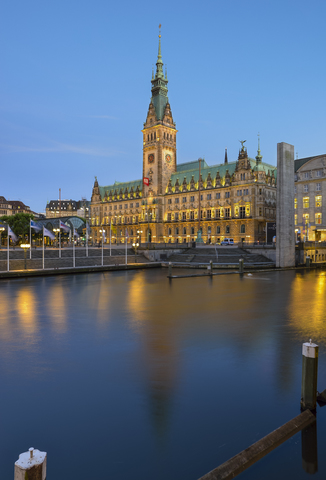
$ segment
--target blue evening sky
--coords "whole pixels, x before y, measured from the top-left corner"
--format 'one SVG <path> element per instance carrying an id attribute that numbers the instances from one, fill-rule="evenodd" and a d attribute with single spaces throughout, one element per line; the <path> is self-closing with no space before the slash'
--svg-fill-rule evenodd
<path id="1" fill-rule="evenodd" d="M 58 198 L 58 189 L 62 188 L 62 198 L 80 199 L 83 195 L 90 199 L 95 174 L 102 185 L 142 178 L 142 129 L 151 96 L 151 70 L 157 59 L 158 25 L 162 23 L 162 57 L 168 69 L 170 103 L 178 131 L 177 143 L 179 163 L 204 157 L 209 165 L 224 161 L 224 148 L 228 148 L 229 160 L 236 160 L 241 140 L 247 140 L 248 155 L 255 157 L 257 148 L 257 133 L 260 132 L 263 161 L 276 165 L 276 144 L 283 141 L 293 144 L 300 157 L 326 153 L 325 78 L 326 1 L 272 0 L 143 1 L 73 0 L 3 0 L 0 9 L 0 194 L 10 199 L 20 199 L 37 212 L 44 211 L 47 200 Z"/>

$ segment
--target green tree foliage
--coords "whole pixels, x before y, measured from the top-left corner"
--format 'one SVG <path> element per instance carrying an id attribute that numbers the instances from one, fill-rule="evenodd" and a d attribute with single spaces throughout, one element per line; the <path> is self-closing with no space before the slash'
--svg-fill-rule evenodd
<path id="1" fill-rule="evenodd" d="M 0 223 L 4 224 L 8 224 L 15 234 L 24 238 L 25 235 L 29 235 L 30 218 L 31 219 L 35 218 L 33 214 L 19 213 L 16 214 L 11 216 L 4 216 L 0 217 Z M 3 236 L 6 236 L 6 232 L 5 235 Z"/>

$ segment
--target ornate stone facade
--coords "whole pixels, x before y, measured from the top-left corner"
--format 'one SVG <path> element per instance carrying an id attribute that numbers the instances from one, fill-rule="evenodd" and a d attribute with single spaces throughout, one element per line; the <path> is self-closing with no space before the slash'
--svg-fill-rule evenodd
<path id="1" fill-rule="evenodd" d="M 235 242 L 242 241 L 246 242 L 265 241 L 265 226 L 267 221 L 275 221 L 276 213 L 276 167 L 262 162 L 259 142 L 257 155 L 254 159 L 248 157 L 247 149 L 242 141 L 237 162 L 228 162 L 226 151 L 224 164 L 209 166 L 201 159 L 199 180 L 199 160 L 177 165 L 176 141 L 177 132 L 167 94 L 168 75 L 163 73 L 163 64 L 161 54 L 161 39 L 159 35 L 159 49 L 155 76 L 152 74 L 152 96 L 143 130 L 143 176 L 141 180 L 122 183 L 117 182 L 108 186 L 100 186 L 95 178 L 90 211 L 92 236 L 95 241 L 100 241 L 103 229 L 107 243 L 111 226 L 112 242 L 124 242 L 127 234 L 128 241 L 135 242 L 139 231 L 142 242 L 190 242 L 196 240 L 198 229 L 201 228 L 203 241 L 216 243 L 227 237 L 233 238 Z"/>

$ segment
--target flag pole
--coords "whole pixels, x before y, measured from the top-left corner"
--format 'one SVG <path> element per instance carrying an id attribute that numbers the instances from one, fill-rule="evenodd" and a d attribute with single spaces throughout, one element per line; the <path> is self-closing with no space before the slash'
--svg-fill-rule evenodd
<path id="1" fill-rule="evenodd" d="M 30 220 L 30 260 L 32 257 L 32 235 L 31 222 L 31 218 Z"/>
<path id="2" fill-rule="evenodd" d="M 86 221 L 86 257 L 88 257 L 88 224 Z"/>
<path id="3" fill-rule="evenodd" d="M 111 237 L 112 233 L 111 235 L 112 225 L 112 218 L 110 218 L 110 257 L 111 255 Z"/>
<path id="4" fill-rule="evenodd" d="M 61 258 L 61 227 L 59 227 L 59 258 Z"/>
<path id="5" fill-rule="evenodd" d="M 103 239 L 104 235 L 104 230 L 102 226 L 102 256 L 101 263 L 103 267 L 103 245 L 104 241 L 103 243 L 104 237 Z"/>
<path id="6" fill-rule="evenodd" d="M 127 235 L 125 238 L 125 263 L 127 266 Z"/>
<path id="7" fill-rule="evenodd" d="M 8 223 L 7 230 L 7 270 L 8 272 L 10 267 L 9 262 L 9 225 Z"/>
<path id="8" fill-rule="evenodd" d="M 73 244 L 73 268 L 75 268 L 75 244 L 74 240 L 75 236 L 75 232 L 73 228 L 73 233 L 72 237 L 74 238 L 72 238 Z"/>
<path id="9" fill-rule="evenodd" d="M 42 269 L 44 269 L 44 262 L 45 264 L 44 259 L 44 224 L 43 227 L 43 240 L 42 255 Z"/>

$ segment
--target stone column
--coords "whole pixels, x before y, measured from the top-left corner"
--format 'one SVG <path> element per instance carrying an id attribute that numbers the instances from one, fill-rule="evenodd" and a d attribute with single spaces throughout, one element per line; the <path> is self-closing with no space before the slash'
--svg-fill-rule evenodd
<path id="1" fill-rule="evenodd" d="M 288 267 L 295 266 L 295 243 L 294 220 L 294 146 L 283 142 L 277 144 L 277 198 L 276 221 L 276 267 Z"/>

